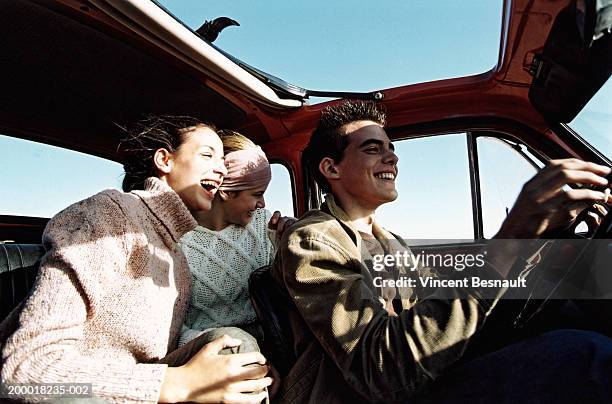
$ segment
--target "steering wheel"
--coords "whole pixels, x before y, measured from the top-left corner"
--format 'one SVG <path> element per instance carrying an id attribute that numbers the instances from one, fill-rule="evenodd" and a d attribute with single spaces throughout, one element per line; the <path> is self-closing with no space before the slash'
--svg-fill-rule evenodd
<path id="1" fill-rule="evenodd" d="M 610 239 L 612 236 L 612 209 L 609 209 L 607 213 L 603 218 L 602 222 L 596 230 L 591 239 Z"/>
<path id="2" fill-rule="evenodd" d="M 559 278 L 555 281 L 545 299 L 533 298 L 537 301 L 532 301 L 531 295 L 527 298 L 523 307 L 515 321 L 515 327 L 522 327 L 539 313 L 543 311 L 545 306 L 553 299 L 570 299 L 574 298 L 587 299 L 601 299 L 602 286 L 608 285 L 598 285 L 597 271 L 606 266 L 612 261 L 612 242 L 603 241 L 612 239 L 612 208 L 607 213 L 603 218 L 601 223 L 590 238 L 583 238 L 578 235 L 574 235 L 574 239 L 582 238 L 582 240 L 570 240 L 564 239 L 556 240 L 536 269 L 539 273 L 534 283 L 534 289 L 545 272 L 549 271 L 549 267 L 554 258 L 561 254 L 562 250 L 574 243 L 578 243 L 579 247 L 576 251 L 572 260 L 568 262 L 569 266 L 563 272 Z M 566 287 L 577 279 L 584 281 L 582 296 L 570 296 L 562 297 Z M 605 289 L 603 293 L 612 294 L 612 284 L 607 292 Z"/>

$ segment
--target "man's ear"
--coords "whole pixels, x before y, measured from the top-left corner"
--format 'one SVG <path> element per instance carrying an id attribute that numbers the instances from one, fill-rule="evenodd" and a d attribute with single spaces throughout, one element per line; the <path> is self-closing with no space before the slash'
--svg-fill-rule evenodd
<path id="1" fill-rule="evenodd" d="M 336 163 L 332 158 L 328 157 L 324 157 L 319 164 L 319 169 L 322 174 L 326 179 L 330 180 L 339 179 L 339 173 L 336 167 Z"/>
<path id="2" fill-rule="evenodd" d="M 173 167 L 173 155 L 168 150 L 164 148 L 160 148 L 155 151 L 153 158 L 153 162 L 157 169 L 163 174 L 169 174 Z"/>

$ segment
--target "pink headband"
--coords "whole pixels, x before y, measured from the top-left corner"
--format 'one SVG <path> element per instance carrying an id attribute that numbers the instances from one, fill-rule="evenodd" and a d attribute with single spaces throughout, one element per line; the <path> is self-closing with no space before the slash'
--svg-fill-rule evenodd
<path id="1" fill-rule="evenodd" d="M 225 159 L 225 165 L 228 171 L 219 190 L 227 191 L 238 191 L 255 188 L 260 186 L 267 185 L 271 179 L 271 169 L 267 159 L 262 149 L 259 147 L 250 149 L 240 150 L 226 154 Z"/>

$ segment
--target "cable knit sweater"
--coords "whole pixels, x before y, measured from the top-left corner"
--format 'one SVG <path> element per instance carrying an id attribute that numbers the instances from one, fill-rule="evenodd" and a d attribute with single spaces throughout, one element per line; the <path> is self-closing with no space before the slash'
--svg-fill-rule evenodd
<path id="1" fill-rule="evenodd" d="M 93 394 L 113 402 L 157 402 L 167 366 L 152 363 L 166 355 L 175 346 L 189 298 L 191 278 L 185 258 L 177 244 L 178 239 L 198 225 L 177 194 L 158 178 L 149 178 L 146 182 L 146 190 L 124 193 L 114 190 L 107 190 L 69 207 L 50 220 L 42 238 L 47 252 L 41 263 L 39 274 L 29 298 L 0 325 L 0 340 L 2 344 L 1 383 L 64 382 L 92 383 Z"/>
<path id="2" fill-rule="evenodd" d="M 250 223 L 246 227 L 231 225 L 220 231 L 213 231 L 200 226 L 185 235 L 180 241 L 193 276 L 193 285 L 190 303 L 181 335 L 179 346 L 200 335 L 204 329 L 226 326 L 239 326 L 254 322 L 257 318 L 249 298 L 248 281 L 250 273 L 256 269 L 271 263 L 274 249 L 267 227 L 271 213 L 264 209 L 257 209 Z"/>

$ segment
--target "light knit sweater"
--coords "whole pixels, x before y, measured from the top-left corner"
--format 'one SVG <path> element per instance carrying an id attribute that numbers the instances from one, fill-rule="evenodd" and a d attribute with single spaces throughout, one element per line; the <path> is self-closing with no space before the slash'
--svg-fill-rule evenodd
<path id="1" fill-rule="evenodd" d="M 264 209 L 257 209 L 248 226 L 231 225 L 219 231 L 213 231 L 201 226 L 186 234 L 181 240 L 181 246 L 189 264 L 193 277 L 192 295 L 180 339 L 179 346 L 200 335 L 205 329 L 226 326 L 239 326 L 254 322 L 257 318 L 249 298 L 248 282 L 249 276 L 255 269 L 270 264 L 273 258 L 273 236 L 268 232 L 267 225 L 272 213 Z"/>
<path id="2" fill-rule="evenodd" d="M 41 263 L 39 274 L 29 298 L 0 325 L 0 342 L 2 346 L 1 381 L 5 383 L 62 382 L 93 383 L 93 394 L 113 402 L 154 402 L 158 400 L 167 365 L 153 364 L 175 346 L 189 298 L 191 278 L 185 258 L 177 244 L 178 239 L 198 225 L 177 194 L 158 178 L 149 178 L 146 182 L 146 190 L 124 193 L 114 190 L 107 190 L 69 207 L 50 220 L 42 238 L 47 252 Z"/>

